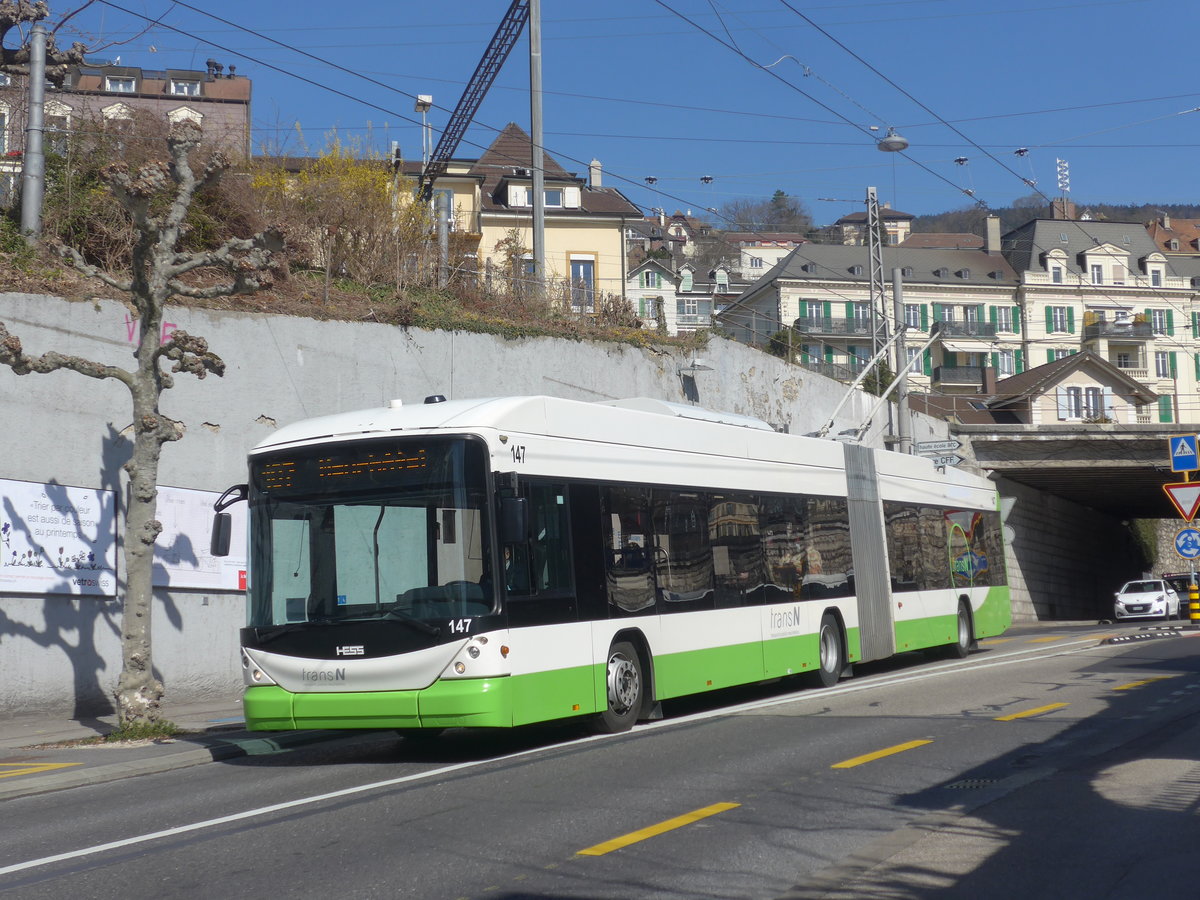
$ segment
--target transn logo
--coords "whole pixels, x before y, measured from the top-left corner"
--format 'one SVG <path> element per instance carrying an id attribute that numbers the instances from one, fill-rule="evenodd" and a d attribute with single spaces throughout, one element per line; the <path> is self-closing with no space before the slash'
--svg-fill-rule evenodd
<path id="1" fill-rule="evenodd" d="M 335 648 L 335 654 L 339 656 L 361 656 L 365 655 L 365 649 L 364 645 L 343 645 Z"/>

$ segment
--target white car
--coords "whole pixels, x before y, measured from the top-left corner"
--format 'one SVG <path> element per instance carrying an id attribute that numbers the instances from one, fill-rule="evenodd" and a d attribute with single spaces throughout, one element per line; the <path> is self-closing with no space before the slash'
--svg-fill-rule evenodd
<path id="1" fill-rule="evenodd" d="M 1180 615 L 1181 605 L 1179 595 L 1168 583 L 1160 579 L 1128 581 L 1115 596 L 1114 611 L 1116 620 L 1140 618 L 1154 618 L 1173 619 Z"/>

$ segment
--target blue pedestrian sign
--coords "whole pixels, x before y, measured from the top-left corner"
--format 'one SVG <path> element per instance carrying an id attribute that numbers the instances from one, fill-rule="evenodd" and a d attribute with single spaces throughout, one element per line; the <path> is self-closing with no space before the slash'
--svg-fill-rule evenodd
<path id="1" fill-rule="evenodd" d="M 1197 435 L 1193 434 L 1169 436 L 1169 453 L 1172 472 L 1186 472 L 1200 470 L 1200 455 L 1197 444 Z"/>
<path id="2" fill-rule="evenodd" d="M 1181 530 L 1176 534 L 1174 542 L 1177 554 L 1184 559 L 1195 559 L 1200 556 L 1200 530 L 1193 528 L 1186 528 Z"/>

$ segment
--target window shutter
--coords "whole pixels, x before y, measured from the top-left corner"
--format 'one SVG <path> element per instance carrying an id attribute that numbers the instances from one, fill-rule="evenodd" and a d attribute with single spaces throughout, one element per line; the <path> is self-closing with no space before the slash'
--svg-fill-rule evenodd
<path id="1" fill-rule="evenodd" d="M 1174 336 L 1173 314 L 1173 310 L 1169 309 L 1166 312 L 1166 332 L 1168 336 Z"/>
<path id="2" fill-rule="evenodd" d="M 989 319 L 994 328 L 998 323 L 998 313 L 997 309 L 994 305 L 989 307 Z"/>
<path id="3" fill-rule="evenodd" d="M 1191 315 L 1192 321 L 1192 338 L 1200 338 L 1200 313 L 1193 312 Z"/>
<path id="4" fill-rule="evenodd" d="M 1073 307 L 1067 307 L 1067 329 L 1068 333 L 1075 333 L 1074 316 L 1074 311 Z"/>
<path id="5" fill-rule="evenodd" d="M 1177 353 L 1174 351 L 1170 351 L 1168 355 L 1169 359 L 1169 363 L 1170 377 L 1177 378 Z"/>
<path id="6" fill-rule="evenodd" d="M 823 316 L 827 321 L 832 319 L 832 301 L 824 301 L 824 309 Z"/>
<path id="7" fill-rule="evenodd" d="M 1053 307 L 1047 306 L 1045 311 L 1046 313 L 1046 330 L 1048 334 L 1054 331 L 1054 324 Z"/>
<path id="8" fill-rule="evenodd" d="M 943 367 L 954 368 L 957 366 L 957 361 L 956 354 L 952 352 L 943 351 L 942 360 Z"/>
<path id="9" fill-rule="evenodd" d="M 928 304 L 921 304 L 920 311 L 920 318 L 921 330 L 927 332 L 929 329 L 929 309 Z"/>
<path id="10" fill-rule="evenodd" d="M 1021 328 L 1020 325 L 1020 306 L 1013 306 L 1012 311 L 1013 333 L 1020 333 Z"/>
<path id="11" fill-rule="evenodd" d="M 1064 420 L 1068 418 L 1068 402 L 1067 393 L 1064 388 L 1060 387 L 1056 389 L 1057 409 L 1057 416 L 1059 420 Z"/>
<path id="12" fill-rule="evenodd" d="M 1197 381 L 1200 382 L 1200 353 L 1196 353 L 1194 356 L 1194 362 L 1195 376 Z"/>
<path id="13" fill-rule="evenodd" d="M 1109 419 L 1115 421 L 1115 414 L 1113 388 L 1106 385 L 1103 389 L 1103 415 Z"/>
<path id="14" fill-rule="evenodd" d="M 1159 418 L 1159 423 L 1168 423 L 1172 422 L 1172 399 L 1170 395 L 1163 395 L 1158 398 Z"/>
<path id="15" fill-rule="evenodd" d="M 579 186 L 566 186 L 563 192 L 563 206 L 569 208 L 579 208 L 581 205 L 581 192 Z"/>
<path id="16" fill-rule="evenodd" d="M 1015 364 L 1015 372 L 1019 374 L 1024 371 L 1024 356 L 1023 351 L 1018 349 L 1014 352 Z"/>
<path id="17" fill-rule="evenodd" d="M 825 361 L 828 363 L 834 363 L 834 352 L 833 347 L 829 345 L 825 345 L 824 351 Z"/>
<path id="18" fill-rule="evenodd" d="M 932 352 L 928 349 L 923 350 L 923 374 L 927 376 L 932 376 Z"/>
<path id="19" fill-rule="evenodd" d="M 944 321 L 943 314 L 943 304 L 935 303 L 932 306 L 933 319 L 936 321 Z"/>
<path id="20" fill-rule="evenodd" d="M 992 367 L 995 372 L 999 375 L 999 353 L 994 351 L 991 355 Z"/>
<path id="21" fill-rule="evenodd" d="M 854 310 L 855 304 L 852 302 L 845 302 L 845 318 L 851 322 L 855 319 Z"/>
<path id="22" fill-rule="evenodd" d="M 1051 363 L 1056 360 L 1056 352 L 1053 348 L 1047 351 L 1048 360 L 1047 361 Z"/>

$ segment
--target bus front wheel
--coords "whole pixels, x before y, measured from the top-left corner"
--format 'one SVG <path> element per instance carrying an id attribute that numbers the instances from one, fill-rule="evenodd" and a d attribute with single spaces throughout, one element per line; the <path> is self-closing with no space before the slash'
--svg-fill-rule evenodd
<path id="1" fill-rule="evenodd" d="M 841 631 L 837 620 L 831 613 L 825 613 L 822 618 L 819 631 L 819 677 L 822 687 L 832 687 L 838 683 L 845 665 Z"/>
<path id="2" fill-rule="evenodd" d="M 600 713 L 597 723 L 598 730 L 605 733 L 619 733 L 629 730 L 637 720 L 643 702 L 644 692 L 644 681 L 641 658 L 633 645 L 627 642 L 619 642 L 612 645 L 609 652 L 606 669 L 606 709 Z"/>

